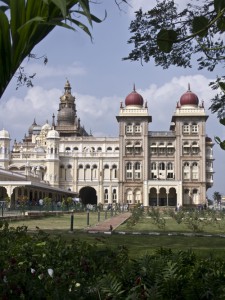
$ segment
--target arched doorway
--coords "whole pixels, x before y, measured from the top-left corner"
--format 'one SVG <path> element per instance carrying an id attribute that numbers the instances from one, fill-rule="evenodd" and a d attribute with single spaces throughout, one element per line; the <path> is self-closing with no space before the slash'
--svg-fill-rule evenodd
<path id="1" fill-rule="evenodd" d="M 159 206 L 166 206 L 167 204 L 167 196 L 166 189 L 164 188 L 160 188 L 159 195 Z"/>
<path id="2" fill-rule="evenodd" d="M 97 204 L 97 199 L 96 190 L 94 188 L 90 187 L 84 187 L 80 190 L 79 195 L 79 196 L 81 200 L 82 204 L 86 205 L 87 204 L 93 204 L 91 205 Z"/>
<path id="3" fill-rule="evenodd" d="M 157 206 L 157 192 L 156 188 L 152 188 L 150 189 L 149 198 L 149 206 Z"/>
<path id="4" fill-rule="evenodd" d="M 177 204 L 177 197 L 176 190 L 175 188 L 171 188 L 169 189 L 168 200 L 168 206 L 176 206 Z"/>

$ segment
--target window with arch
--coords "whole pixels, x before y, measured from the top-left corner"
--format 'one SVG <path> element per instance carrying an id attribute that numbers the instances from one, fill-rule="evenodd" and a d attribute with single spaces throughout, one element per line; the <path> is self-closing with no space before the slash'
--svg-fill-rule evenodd
<path id="1" fill-rule="evenodd" d="M 85 180 L 91 180 L 91 168 L 89 164 L 88 163 L 85 167 Z"/>
<path id="2" fill-rule="evenodd" d="M 126 154 L 132 154 L 133 152 L 133 144 L 131 142 L 127 142 L 126 147 Z"/>
<path id="3" fill-rule="evenodd" d="M 196 163 L 195 161 L 192 165 L 192 179 L 197 180 L 199 176 L 198 165 L 197 161 Z"/>
<path id="4" fill-rule="evenodd" d="M 163 162 L 159 163 L 159 170 L 165 170 L 165 164 L 166 163 Z"/>
<path id="5" fill-rule="evenodd" d="M 108 203 L 108 189 L 105 189 L 104 192 L 104 202 L 107 203 Z"/>
<path id="6" fill-rule="evenodd" d="M 112 197 L 114 204 L 117 200 L 117 190 L 115 189 L 113 189 L 112 196 Z"/>
<path id="7" fill-rule="evenodd" d="M 97 165 L 93 165 L 92 170 L 92 177 L 93 179 L 97 179 Z"/>
<path id="8" fill-rule="evenodd" d="M 198 132 L 198 127 L 197 123 L 193 123 L 191 127 L 191 131 L 193 134 L 197 134 Z"/>
<path id="9" fill-rule="evenodd" d="M 73 149 L 74 151 L 78 151 L 78 147 L 74 147 Z"/>
<path id="10" fill-rule="evenodd" d="M 141 177 L 141 163 L 140 162 L 136 162 L 134 165 L 134 178 L 136 179 L 140 179 Z"/>
<path id="11" fill-rule="evenodd" d="M 183 147 L 183 154 L 190 154 L 190 146 L 189 142 L 184 142 Z"/>
<path id="12" fill-rule="evenodd" d="M 130 123 L 129 122 L 126 126 L 126 134 L 132 134 L 133 132 L 133 125 Z"/>
<path id="13" fill-rule="evenodd" d="M 190 166 L 189 162 L 185 162 L 183 168 L 183 176 L 185 180 L 186 178 L 186 180 L 190 179 Z"/>
<path id="14" fill-rule="evenodd" d="M 84 180 L 84 168 L 82 164 L 79 164 L 78 169 L 78 177 L 80 180 Z"/>
<path id="15" fill-rule="evenodd" d="M 126 165 L 126 179 L 132 179 L 133 175 L 132 177 L 133 174 L 132 173 L 132 166 L 131 162 L 128 162 Z"/>
<path id="16" fill-rule="evenodd" d="M 173 163 L 169 162 L 167 165 L 167 169 L 169 170 L 173 170 Z"/>
<path id="17" fill-rule="evenodd" d="M 97 149 L 97 152 L 101 152 L 102 150 L 101 146 L 100 148 L 99 146 Z"/>
<path id="18" fill-rule="evenodd" d="M 115 179 L 117 178 L 117 165 L 113 165 L 112 168 L 112 178 Z"/>
<path id="19" fill-rule="evenodd" d="M 183 126 L 183 133 L 185 134 L 189 134 L 190 132 L 190 125 L 188 123 L 184 123 Z"/>
<path id="20" fill-rule="evenodd" d="M 135 134 L 141 133 L 141 127 L 140 123 L 136 123 L 134 126 L 134 130 Z"/>
<path id="21" fill-rule="evenodd" d="M 199 150 L 199 146 L 197 142 L 193 142 L 192 145 L 192 154 L 198 154 L 200 149 Z"/>
<path id="22" fill-rule="evenodd" d="M 141 152 L 141 144 L 142 143 L 138 142 L 137 143 L 136 142 L 134 146 L 135 152 L 136 154 L 140 154 Z"/>
<path id="23" fill-rule="evenodd" d="M 62 180 L 64 173 L 64 165 L 60 165 L 60 174 L 59 175 Z"/>
<path id="24" fill-rule="evenodd" d="M 66 147 L 65 150 L 67 152 L 71 151 L 71 148 L 70 147 Z"/>
<path id="25" fill-rule="evenodd" d="M 110 172 L 109 165 L 107 164 L 104 165 L 104 171 L 103 169 L 104 174 L 104 178 L 105 180 L 109 180 L 110 178 Z"/>
<path id="26" fill-rule="evenodd" d="M 115 151 L 119 151 L 119 147 L 117 147 L 116 146 Z"/>
<path id="27" fill-rule="evenodd" d="M 157 154 L 157 145 L 155 142 L 151 144 L 150 149 L 151 154 Z"/>
<path id="28" fill-rule="evenodd" d="M 156 170 L 157 168 L 157 166 L 155 162 L 152 162 L 151 165 L 151 170 Z"/>
<path id="29" fill-rule="evenodd" d="M 167 154 L 170 155 L 174 153 L 174 145 L 172 143 L 168 143 L 167 146 Z"/>
<path id="30" fill-rule="evenodd" d="M 112 147 L 107 147 L 106 151 L 107 150 L 108 151 L 112 151 Z"/>
<path id="31" fill-rule="evenodd" d="M 159 147 L 158 151 L 159 149 L 159 154 L 165 154 L 165 148 L 166 150 L 165 145 L 162 141 L 161 143 L 160 141 Z"/>

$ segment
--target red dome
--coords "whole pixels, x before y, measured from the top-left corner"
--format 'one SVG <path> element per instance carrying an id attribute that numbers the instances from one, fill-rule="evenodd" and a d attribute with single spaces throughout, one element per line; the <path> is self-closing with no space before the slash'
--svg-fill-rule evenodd
<path id="1" fill-rule="evenodd" d="M 186 105 L 193 105 L 198 106 L 199 100 L 197 96 L 197 95 L 192 92 L 191 93 L 190 87 L 189 85 L 188 90 L 188 91 L 181 96 L 180 100 L 180 104 L 181 106 Z"/>
<path id="2" fill-rule="evenodd" d="M 125 100 L 125 104 L 126 106 L 133 105 L 143 106 L 144 101 L 142 96 L 138 93 L 135 91 L 135 87 L 134 86 L 134 90 L 127 96 Z"/>

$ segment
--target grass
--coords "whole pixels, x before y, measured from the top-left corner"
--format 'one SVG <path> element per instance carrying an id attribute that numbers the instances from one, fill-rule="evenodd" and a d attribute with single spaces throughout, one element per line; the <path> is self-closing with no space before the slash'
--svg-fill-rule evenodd
<path id="1" fill-rule="evenodd" d="M 131 257 L 141 256 L 145 254 L 150 254 L 161 247 L 166 248 L 170 248 L 177 251 L 182 250 L 191 250 L 203 258 L 212 255 L 218 257 L 225 258 L 225 238 L 217 236 L 215 234 L 224 234 L 225 222 L 223 219 L 217 222 L 217 224 L 205 226 L 203 230 L 214 235 L 213 237 L 201 236 L 184 236 L 180 235 L 174 236 L 168 235 L 168 232 L 192 232 L 184 223 L 178 224 L 172 219 L 166 219 L 166 226 L 164 230 L 159 228 L 152 223 L 151 219 L 147 218 L 143 219 L 131 228 L 127 228 L 126 224 L 121 225 L 114 234 L 110 235 L 99 234 L 89 234 L 84 232 L 83 229 L 87 227 L 87 213 L 74 213 L 74 231 L 70 233 L 70 227 L 71 215 L 65 215 L 53 217 L 48 217 L 37 219 L 28 219 L 21 221 L 13 221 L 9 222 L 10 227 L 27 226 L 29 231 L 34 232 L 38 228 L 47 232 L 52 235 L 61 235 L 65 240 L 80 239 L 95 245 L 100 248 L 107 247 L 114 247 L 125 246 L 128 250 Z M 90 226 L 98 223 L 98 214 L 94 212 L 90 212 L 89 217 Z M 148 234 L 151 232 L 159 232 L 162 234 L 157 236 Z M 115 234 L 120 231 L 128 232 L 128 234 Z M 144 234 L 131 234 L 131 232 L 141 232 Z M 101 220 L 105 219 L 104 218 L 103 214 L 101 214 Z"/>

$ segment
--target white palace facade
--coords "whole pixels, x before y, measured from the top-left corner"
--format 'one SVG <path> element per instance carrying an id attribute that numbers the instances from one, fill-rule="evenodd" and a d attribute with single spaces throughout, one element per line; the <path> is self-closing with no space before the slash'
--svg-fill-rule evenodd
<path id="1" fill-rule="evenodd" d="M 47 123 L 42 126 L 38 125 L 35 119 L 21 143 L 14 140 L 11 150 L 9 132 L 4 129 L 0 131 L 0 166 L 2 173 L 7 172 L 16 176 L 24 176 L 21 186 L 14 181 L 13 187 L 10 181 L 1 181 L 0 199 L 7 195 L 14 201 L 18 196 L 25 195 L 35 200 L 45 195 L 43 191 L 48 190 L 52 192 L 51 196 L 57 200 L 57 191 L 61 191 L 61 195 L 65 192 L 72 195 L 78 194 L 83 203 L 119 204 L 123 205 L 140 203 L 144 206 L 193 206 L 206 204 L 206 192 L 213 184 L 213 142 L 206 134 L 206 122 L 208 117 L 205 111 L 204 104 L 199 102 L 197 95 L 192 92 L 189 87 L 177 103 L 168 131 L 148 131 L 151 126 L 152 118 L 149 114 L 147 105 L 140 94 L 133 90 L 120 105 L 119 111 L 116 117 L 119 129 L 119 136 L 114 138 L 96 137 L 87 133 L 77 116 L 75 97 L 72 95 L 70 83 L 66 81 L 64 94 L 60 98 L 57 118 L 53 115 L 51 124 Z M 29 177 L 35 179 L 36 185 L 28 184 Z"/>

